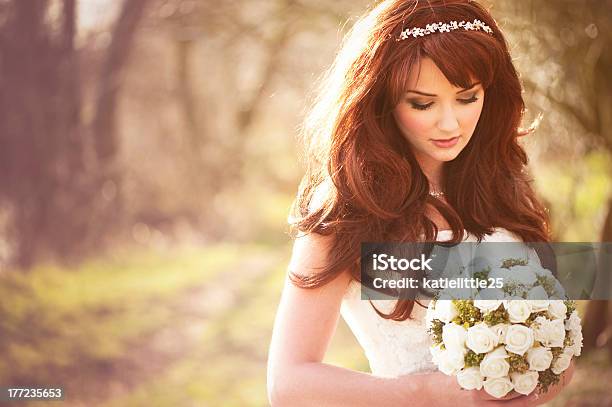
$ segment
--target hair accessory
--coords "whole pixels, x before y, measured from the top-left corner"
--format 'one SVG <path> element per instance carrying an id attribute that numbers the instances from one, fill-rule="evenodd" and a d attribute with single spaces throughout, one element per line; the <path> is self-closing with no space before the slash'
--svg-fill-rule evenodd
<path id="1" fill-rule="evenodd" d="M 411 36 L 414 38 L 420 37 L 431 34 L 435 32 L 448 32 L 459 29 L 470 30 L 481 30 L 492 35 L 493 33 L 492 29 L 481 21 L 476 19 L 472 22 L 458 21 L 451 21 L 447 23 L 438 22 L 438 23 L 427 24 L 425 28 L 416 27 L 404 29 L 396 40 L 397 41 L 405 40 Z"/>

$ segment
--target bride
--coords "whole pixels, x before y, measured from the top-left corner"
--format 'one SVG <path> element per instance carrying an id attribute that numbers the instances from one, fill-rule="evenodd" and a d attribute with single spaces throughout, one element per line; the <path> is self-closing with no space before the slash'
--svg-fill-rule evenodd
<path id="1" fill-rule="evenodd" d="M 533 191 L 525 169 L 527 156 L 517 140 L 531 131 L 519 129 L 524 107 L 519 80 L 502 33 L 489 13 L 475 1 L 463 0 L 385 0 L 355 24 L 321 86 L 318 97 L 304 127 L 308 165 L 289 219 L 297 233 L 293 253 L 274 325 L 268 360 L 268 394 L 272 406 L 442 406 L 485 405 L 526 406 L 541 404 L 555 397 L 571 378 L 573 367 L 568 369 L 561 382 L 544 394 L 525 396 L 510 393 L 503 401 L 493 399 L 482 391 L 462 391 L 454 378 L 437 372 L 431 360 L 423 307 L 413 301 L 368 301 L 360 299 L 360 246 L 362 242 L 459 241 L 549 241 L 547 214 Z M 372 374 L 321 363 L 341 314 L 366 352 Z"/>

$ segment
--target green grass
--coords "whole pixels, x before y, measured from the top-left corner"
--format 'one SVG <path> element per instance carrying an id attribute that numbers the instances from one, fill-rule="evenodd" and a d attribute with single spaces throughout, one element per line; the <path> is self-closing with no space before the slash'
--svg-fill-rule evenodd
<path id="1" fill-rule="evenodd" d="M 15 274 L 5 277 L 30 290 L 42 306 L 53 306 L 57 312 L 69 311 L 79 308 L 94 308 L 111 304 L 126 300 L 136 301 L 153 296 L 163 297 L 171 295 L 182 288 L 200 282 L 222 270 L 220 268 L 238 260 L 242 254 L 236 246 L 225 245 L 204 250 L 192 248 L 163 253 L 134 253 L 116 260 L 103 259 L 93 260 L 76 269 L 64 269 L 57 266 L 42 266 L 27 274 Z"/>
<path id="2" fill-rule="evenodd" d="M 103 259 L 93 260 L 76 269 L 65 269 L 55 266 L 41 266 L 26 274 L 14 272 L 3 274 L 0 281 L 0 348 L 6 350 L 0 360 L 0 382 L 5 383 L 25 378 L 34 381 L 47 382 L 57 377 L 58 370 L 83 366 L 103 366 L 109 360 L 120 357 L 124 354 L 127 342 L 167 324 L 172 318 L 171 309 L 164 305 L 173 298 L 179 298 L 183 291 L 202 284 L 238 263 L 246 256 L 262 251 L 256 247 L 222 245 L 204 249 L 186 249 L 163 253 L 136 253 L 113 260 Z"/>

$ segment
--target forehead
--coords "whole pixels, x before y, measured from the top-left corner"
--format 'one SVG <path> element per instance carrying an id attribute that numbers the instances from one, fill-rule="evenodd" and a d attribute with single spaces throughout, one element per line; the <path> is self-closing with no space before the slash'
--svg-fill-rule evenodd
<path id="1" fill-rule="evenodd" d="M 453 85 L 433 61 L 433 60 L 427 57 L 423 57 L 414 66 L 409 73 L 407 83 L 407 90 L 418 90 L 423 92 L 439 94 L 450 93 L 454 94 L 463 88 Z M 470 83 L 474 83 L 475 81 L 473 77 L 470 77 Z"/>

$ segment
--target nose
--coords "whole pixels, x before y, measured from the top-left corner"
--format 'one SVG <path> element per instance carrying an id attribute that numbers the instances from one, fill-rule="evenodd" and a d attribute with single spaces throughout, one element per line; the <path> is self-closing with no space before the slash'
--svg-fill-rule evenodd
<path id="1" fill-rule="evenodd" d="M 443 107 L 442 114 L 438 122 L 437 126 L 439 130 L 448 133 L 454 133 L 459 128 L 459 124 L 456 116 L 452 106 L 446 106 L 448 107 Z"/>

